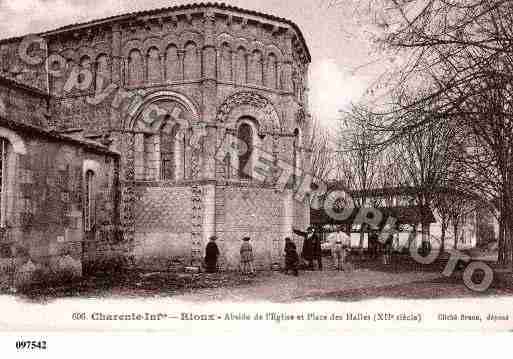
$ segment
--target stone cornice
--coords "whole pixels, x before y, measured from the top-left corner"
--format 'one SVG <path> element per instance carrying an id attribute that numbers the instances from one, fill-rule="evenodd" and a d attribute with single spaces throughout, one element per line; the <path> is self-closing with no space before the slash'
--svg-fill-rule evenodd
<path id="1" fill-rule="evenodd" d="M 274 33 L 281 32 L 292 32 L 297 38 L 302 45 L 306 61 L 310 63 L 311 57 L 306 42 L 302 33 L 298 26 L 293 22 L 287 19 L 268 14 L 262 13 L 233 6 L 222 3 L 194 3 L 185 5 L 156 9 L 137 12 L 109 17 L 102 19 L 69 25 L 52 30 L 40 33 L 39 36 L 50 37 L 71 33 L 91 30 L 91 28 L 100 26 L 110 27 L 115 31 L 119 31 L 119 25 L 123 23 L 140 21 L 144 22 L 153 20 L 162 21 L 162 18 L 172 18 L 176 21 L 178 15 L 185 16 L 190 22 L 193 13 L 204 14 L 207 16 L 212 16 L 219 15 L 231 17 L 241 18 L 245 24 L 249 20 L 258 22 L 272 27 Z M 8 39 L 0 40 L 0 44 L 6 42 L 19 41 L 24 37 L 20 36 Z"/>

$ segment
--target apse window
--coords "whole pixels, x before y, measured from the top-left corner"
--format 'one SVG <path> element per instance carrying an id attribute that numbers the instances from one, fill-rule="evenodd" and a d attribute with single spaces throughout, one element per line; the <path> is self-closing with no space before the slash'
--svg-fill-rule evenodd
<path id="1" fill-rule="evenodd" d="M 176 163 L 175 159 L 176 155 L 176 142 L 177 130 L 178 126 L 174 126 L 172 130 L 169 132 L 162 130 L 160 134 L 160 159 L 161 163 L 160 168 L 160 178 L 163 180 L 176 180 Z"/>
<path id="2" fill-rule="evenodd" d="M 246 145 L 246 150 L 239 148 L 239 177 L 242 179 L 251 179 L 251 164 L 249 163 L 251 158 L 251 154 L 253 150 L 253 131 L 251 126 L 247 123 L 242 123 L 238 129 L 238 139 Z"/>

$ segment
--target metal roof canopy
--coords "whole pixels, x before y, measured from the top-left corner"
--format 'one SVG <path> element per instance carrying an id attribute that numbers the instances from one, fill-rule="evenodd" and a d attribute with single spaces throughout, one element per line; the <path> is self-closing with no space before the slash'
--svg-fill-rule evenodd
<path id="1" fill-rule="evenodd" d="M 362 209 L 367 213 L 369 221 L 372 221 L 373 212 L 377 210 L 383 215 L 378 226 L 383 227 L 389 218 L 394 218 L 398 224 L 436 223 L 436 220 L 430 208 L 426 206 L 414 206 L 412 207 L 400 206 L 394 207 L 378 207 L 374 208 L 370 207 Z M 333 218 L 323 209 L 310 209 L 310 223 L 313 225 L 326 225 L 330 224 L 339 225 L 349 225 L 354 223 L 360 211 L 360 208 L 353 208 L 350 215 L 343 219 L 337 219 Z M 342 213 L 344 209 L 334 209 L 334 213 Z"/>

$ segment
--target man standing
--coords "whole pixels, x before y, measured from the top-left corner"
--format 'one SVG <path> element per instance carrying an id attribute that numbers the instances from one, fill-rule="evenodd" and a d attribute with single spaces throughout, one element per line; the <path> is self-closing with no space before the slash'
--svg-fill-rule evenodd
<path id="1" fill-rule="evenodd" d="M 299 257 L 297 253 L 295 244 L 294 243 L 289 237 L 285 238 L 285 274 L 288 274 L 288 270 L 292 270 L 294 275 L 298 277 L 298 268 L 297 268 L 299 260 Z"/>
<path id="2" fill-rule="evenodd" d="M 318 263 L 319 270 L 322 270 L 322 259 L 321 241 L 319 237 L 315 232 L 315 230 L 313 226 L 308 227 L 306 232 L 300 231 L 293 228 L 293 232 L 298 235 L 304 237 L 303 247 L 301 255 L 304 260 L 308 263 L 308 268 L 314 271 L 314 263 L 313 265 L 314 258 Z"/>
<path id="3" fill-rule="evenodd" d="M 220 253 L 217 245 L 215 241 L 216 241 L 217 238 L 215 236 L 211 236 L 209 242 L 206 247 L 205 260 L 206 272 L 209 273 L 215 273 L 217 270 L 217 260 Z"/>
<path id="4" fill-rule="evenodd" d="M 322 260 L 322 255 L 321 236 L 319 232 L 318 234 L 318 231 L 314 229 L 313 238 L 312 236 L 313 242 L 313 259 L 317 261 L 319 271 L 323 271 Z"/>

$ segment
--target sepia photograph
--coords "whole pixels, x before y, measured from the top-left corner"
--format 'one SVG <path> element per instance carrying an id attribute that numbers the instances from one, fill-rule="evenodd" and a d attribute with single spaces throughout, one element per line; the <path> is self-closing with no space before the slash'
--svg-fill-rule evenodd
<path id="1" fill-rule="evenodd" d="M 0 332 L 170 332 L 180 334 L 206 332 L 336 333 L 401 331 L 512 332 L 513 320 L 513 2 L 502 0 L 330 0 L 201 2 L 150 0 L 0 0 Z M 49 345 L 40 335 L 11 343 L 14 351 L 45 351 Z"/>

